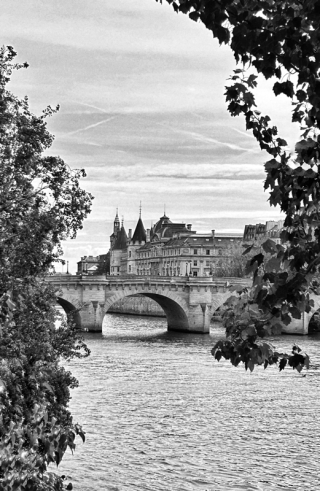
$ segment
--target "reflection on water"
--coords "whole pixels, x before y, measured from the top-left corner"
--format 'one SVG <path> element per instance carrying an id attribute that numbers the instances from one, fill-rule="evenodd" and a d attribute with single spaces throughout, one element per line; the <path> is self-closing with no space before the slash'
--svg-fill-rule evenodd
<path id="1" fill-rule="evenodd" d="M 311 370 L 300 375 L 288 368 L 280 373 L 274 366 L 265 370 L 260 367 L 250 374 L 241 367 L 235 368 L 225 361 L 215 362 L 209 352 L 215 341 L 225 335 L 221 327 L 213 325 L 210 335 L 182 334 L 175 332 L 167 332 L 165 319 L 108 314 L 105 319 L 103 333 L 84 335 L 93 354 L 87 359 L 71 362 L 70 368 L 80 381 L 80 387 L 74 391 L 71 407 L 76 420 L 82 424 L 87 432 L 87 443 L 78 445 L 74 455 L 67 454 L 59 472 L 71 475 L 76 491 L 114 490 L 182 490 L 320 490 L 318 455 L 320 448 L 319 397 L 320 333 L 306 337 L 284 336 L 272 340 L 279 348 L 288 350 L 295 342 L 312 356 Z"/>

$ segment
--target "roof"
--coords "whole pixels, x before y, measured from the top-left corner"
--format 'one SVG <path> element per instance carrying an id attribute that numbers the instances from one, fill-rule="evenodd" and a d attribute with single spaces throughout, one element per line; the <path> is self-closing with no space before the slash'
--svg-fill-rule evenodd
<path id="1" fill-rule="evenodd" d="M 163 226 L 171 223 L 170 219 L 164 214 L 165 215 L 161 217 L 157 223 L 152 227 L 151 231 L 151 235 L 156 234 Z"/>
<path id="2" fill-rule="evenodd" d="M 122 226 L 120 230 L 117 235 L 115 243 L 113 247 L 113 250 L 121 250 L 126 248 L 127 246 L 127 239 L 128 241 L 127 235 L 123 226 Z"/>
<path id="3" fill-rule="evenodd" d="M 158 241 L 162 239 L 168 239 L 172 238 L 174 234 L 180 233 L 185 235 L 189 235 L 192 233 L 196 233 L 190 230 L 186 227 L 185 223 L 172 223 L 169 218 L 164 214 L 155 225 L 151 228 L 151 241 L 153 242 Z"/>
<path id="4" fill-rule="evenodd" d="M 184 246 L 188 238 L 186 237 L 182 238 L 178 238 L 180 239 L 175 238 L 171 239 L 167 242 L 165 243 L 165 247 L 177 247 Z"/>
<path id="5" fill-rule="evenodd" d="M 132 238 L 132 243 L 139 242 L 146 242 L 146 232 L 144 228 L 143 223 L 140 217 L 137 223 L 135 231 Z"/>
<path id="6" fill-rule="evenodd" d="M 154 244 L 153 244 L 150 242 L 146 242 L 145 244 L 140 247 L 140 248 L 136 250 L 138 251 L 137 252 L 149 251 L 147 250 L 154 248 Z"/>

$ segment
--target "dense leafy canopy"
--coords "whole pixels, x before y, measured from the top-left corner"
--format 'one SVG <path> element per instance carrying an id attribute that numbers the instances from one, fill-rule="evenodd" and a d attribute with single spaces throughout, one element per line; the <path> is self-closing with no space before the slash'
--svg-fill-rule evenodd
<path id="1" fill-rule="evenodd" d="M 49 462 L 59 463 L 67 447 L 74 449 L 74 439 L 77 434 L 84 438 L 81 428 L 73 423 L 68 407 L 71 389 L 77 385 L 76 379 L 60 364 L 58 360 L 89 355 L 89 351 L 71 323 L 62 322 L 61 327 L 56 329 L 55 292 L 45 283 L 44 278 L 52 269 L 53 262 L 61 256 L 61 241 L 68 237 L 74 237 L 84 218 L 90 211 L 91 197 L 79 187 L 79 178 L 85 176 L 84 171 L 73 171 L 58 157 L 49 157 L 45 152 L 51 145 L 54 137 L 47 131 L 45 118 L 54 112 L 49 106 L 39 118 L 30 112 L 27 98 L 20 100 L 6 89 L 13 70 L 23 67 L 13 63 L 16 52 L 10 47 L 0 49 L 0 234 L 1 238 L 0 255 L 0 490 L 63 490 L 63 480 L 47 472 Z"/>
<path id="2" fill-rule="evenodd" d="M 280 368 L 283 369 L 286 360 L 299 369 L 308 363 L 308 358 L 296 351 L 288 357 L 275 352 L 270 345 L 270 350 L 260 348 L 256 340 L 282 323 L 289 324 L 291 317 L 298 318 L 305 311 L 310 311 L 312 304 L 308 293 L 314 288 L 313 281 L 320 262 L 320 176 L 319 172 L 320 154 L 320 0 L 287 1 L 279 0 L 166 0 L 176 11 L 186 14 L 193 20 L 203 23 L 220 42 L 230 46 L 238 66 L 234 71 L 226 90 L 228 110 L 232 116 L 244 115 L 247 129 L 252 131 L 261 148 L 271 155 L 265 166 L 266 176 L 265 187 L 270 193 L 269 201 L 271 205 L 280 207 L 286 216 L 282 236 L 282 245 L 267 243 L 250 261 L 248 272 L 252 273 L 254 278 L 252 291 L 240 293 L 239 308 L 234 310 L 233 321 L 234 330 L 228 332 L 228 339 L 223 345 L 215 346 L 213 353 L 216 358 L 223 356 L 238 364 L 238 354 L 247 367 L 253 369 L 255 364 L 266 364 L 280 361 Z M 295 147 L 295 156 L 286 150 L 287 144 L 267 115 L 262 115 L 256 108 L 254 90 L 257 86 L 258 74 L 262 74 L 267 79 L 273 79 L 273 90 L 275 95 L 283 94 L 292 100 L 292 121 L 300 126 L 301 136 Z M 256 306 L 257 314 L 249 315 L 251 306 Z M 251 328 L 250 337 L 242 331 Z M 272 256 L 266 260 L 266 251 Z M 239 343 L 245 348 L 240 350 Z"/>

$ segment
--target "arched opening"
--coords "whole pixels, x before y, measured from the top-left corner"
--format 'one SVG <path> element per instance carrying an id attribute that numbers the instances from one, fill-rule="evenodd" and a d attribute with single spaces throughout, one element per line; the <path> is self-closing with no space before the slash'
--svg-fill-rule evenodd
<path id="1" fill-rule="evenodd" d="M 189 324 L 187 315 L 183 308 L 176 302 L 170 298 L 156 294 L 145 294 L 143 295 L 152 299 L 160 305 L 166 314 L 168 326 L 168 330 L 183 329 L 189 329 Z"/>
<path id="2" fill-rule="evenodd" d="M 73 304 L 72 304 L 66 300 L 60 297 L 57 297 L 57 302 L 63 309 L 67 315 L 75 324 L 78 329 L 81 329 L 81 318 L 80 313 Z"/>
<path id="3" fill-rule="evenodd" d="M 308 334 L 319 333 L 320 333 L 320 309 L 316 311 L 315 311 L 312 316 L 309 322 L 308 327 Z"/>
<path id="4" fill-rule="evenodd" d="M 108 311 L 109 313 L 126 314 L 143 316 L 160 317 L 167 317 L 161 306 L 152 299 L 139 293 L 122 297 L 122 298 L 116 301 L 109 307 Z"/>
<path id="5" fill-rule="evenodd" d="M 57 315 L 57 317 L 55 321 L 55 326 L 57 330 L 61 325 L 61 323 L 67 319 L 67 315 L 65 311 L 61 305 L 57 302 L 54 307 Z"/>
<path id="6" fill-rule="evenodd" d="M 168 330 L 189 330 L 189 324 L 187 314 L 180 304 L 176 301 L 168 297 L 153 293 L 140 293 L 134 296 L 130 291 L 130 295 L 124 295 L 123 298 L 136 297 L 145 297 L 149 298 L 154 301 L 160 306 L 167 318 Z M 112 304 L 120 300 L 116 297 L 113 303 L 112 300 L 110 304 L 107 308 L 107 311 L 112 310 Z M 132 312 L 127 312 L 128 314 L 132 314 Z M 125 310 L 121 313 L 126 313 Z"/>

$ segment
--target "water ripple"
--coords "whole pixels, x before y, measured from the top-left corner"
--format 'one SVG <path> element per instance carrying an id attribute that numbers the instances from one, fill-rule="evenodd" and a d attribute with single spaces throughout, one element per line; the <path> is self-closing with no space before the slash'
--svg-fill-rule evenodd
<path id="1" fill-rule="evenodd" d="M 91 358 L 70 362 L 70 368 L 80 381 L 80 387 L 74 391 L 71 406 L 75 419 L 85 426 L 87 442 L 78 446 L 74 455 L 67 454 L 59 472 L 72 476 L 75 490 L 82 491 L 106 490 L 111 491 L 143 490 L 150 491 L 187 491 L 290 490 L 303 491 L 320 489 L 318 457 L 320 448 L 319 429 L 320 335 L 305 337 L 283 336 L 274 340 L 274 344 L 283 349 L 290 349 L 294 341 L 312 356 L 312 365 L 306 376 L 299 375 L 288 368 L 280 373 L 273 366 L 265 371 L 260 367 L 251 374 L 224 361 L 216 363 L 210 354 L 210 350 L 215 341 L 223 336 L 223 329 L 215 326 L 210 335 L 167 333 L 165 319 L 109 315 L 105 319 L 103 334 L 87 334 L 86 339 L 92 351 Z"/>

